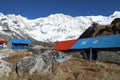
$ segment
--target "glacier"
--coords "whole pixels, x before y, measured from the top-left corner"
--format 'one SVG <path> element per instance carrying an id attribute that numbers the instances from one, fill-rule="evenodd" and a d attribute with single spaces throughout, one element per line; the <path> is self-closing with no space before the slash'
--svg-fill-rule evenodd
<path id="1" fill-rule="evenodd" d="M 91 26 L 94 22 L 99 24 L 102 25 L 108 25 L 116 18 L 120 18 L 120 11 L 115 11 L 112 15 L 108 16 L 104 16 L 100 15 L 96 16 L 81 16 L 73 17 L 69 15 L 59 14 L 52 14 L 47 17 L 34 19 L 33 20 L 27 19 L 27 18 L 20 15 L 11 14 L 5 15 L 2 13 L 0 13 L 0 36 L 7 36 L 8 38 L 12 37 L 28 39 L 33 39 L 38 41 L 49 42 L 54 42 L 66 40 L 77 39 L 87 28 Z"/>

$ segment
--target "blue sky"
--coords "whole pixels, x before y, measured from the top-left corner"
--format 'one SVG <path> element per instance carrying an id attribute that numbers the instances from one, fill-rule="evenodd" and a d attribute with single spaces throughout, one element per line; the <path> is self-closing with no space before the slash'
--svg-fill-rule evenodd
<path id="1" fill-rule="evenodd" d="M 0 12 L 4 14 L 14 14 L 18 15 L 19 14 L 30 19 L 33 19 L 41 17 L 46 17 L 50 15 L 51 14 L 61 13 L 72 16 L 83 16 L 100 15 L 107 16 L 111 15 L 114 11 L 120 11 L 120 0 L 0 0 Z"/>

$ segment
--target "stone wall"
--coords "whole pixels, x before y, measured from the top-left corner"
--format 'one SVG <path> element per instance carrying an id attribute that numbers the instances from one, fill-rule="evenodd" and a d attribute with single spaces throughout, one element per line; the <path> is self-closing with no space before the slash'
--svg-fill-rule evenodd
<path id="1" fill-rule="evenodd" d="M 102 50 L 98 50 L 97 55 L 99 61 L 103 61 L 108 62 L 120 64 L 120 49 L 100 49 Z"/>

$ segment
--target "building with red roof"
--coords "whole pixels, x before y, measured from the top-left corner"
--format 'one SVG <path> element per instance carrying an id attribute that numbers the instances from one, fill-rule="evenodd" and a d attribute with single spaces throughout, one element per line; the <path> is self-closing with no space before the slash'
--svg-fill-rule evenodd
<path id="1" fill-rule="evenodd" d="M 0 40 L 0 48 L 6 47 L 8 42 L 7 40 Z"/>
<path id="2" fill-rule="evenodd" d="M 53 47 L 57 50 L 64 51 L 65 50 L 69 50 L 73 45 L 74 44 L 79 40 L 75 39 L 73 40 L 69 40 L 63 41 L 56 43 L 57 44 Z"/>

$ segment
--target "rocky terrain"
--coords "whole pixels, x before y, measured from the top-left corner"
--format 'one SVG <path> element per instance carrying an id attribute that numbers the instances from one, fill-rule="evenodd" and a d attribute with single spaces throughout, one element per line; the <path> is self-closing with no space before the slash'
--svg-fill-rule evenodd
<path id="1" fill-rule="evenodd" d="M 120 66 L 116 64 L 107 63 L 103 62 L 91 61 L 82 59 L 82 57 L 77 55 L 78 56 L 74 56 L 70 54 L 67 54 L 63 52 L 57 51 L 52 48 L 54 47 L 49 45 L 53 45 L 53 43 L 37 42 L 38 43 L 42 45 L 36 45 L 36 43 L 32 43 L 29 47 L 30 47 L 28 51 L 12 51 L 9 55 L 2 59 L 3 60 L 7 62 L 7 65 L 10 64 L 9 71 L 8 70 L 6 67 L 5 70 L 7 69 L 7 73 L 4 74 L 7 75 L 9 76 L 7 76 L 1 75 L 1 80 L 82 80 L 119 80 L 120 78 Z M 58 60 L 56 60 L 56 57 L 60 57 L 61 55 L 62 59 L 62 62 Z M 8 52 L 7 51 L 3 49 L 4 50 L 4 54 Z"/>
<path id="2" fill-rule="evenodd" d="M 93 23 L 92 26 L 89 27 L 86 31 L 81 34 L 79 38 L 95 37 L 102 36 L 117 34 L 120 34 L 120 18 L 118 18 L 114 19 L 111 23 L 112 24 L 106 25 L 100 25 L 96 23 Z"/>

